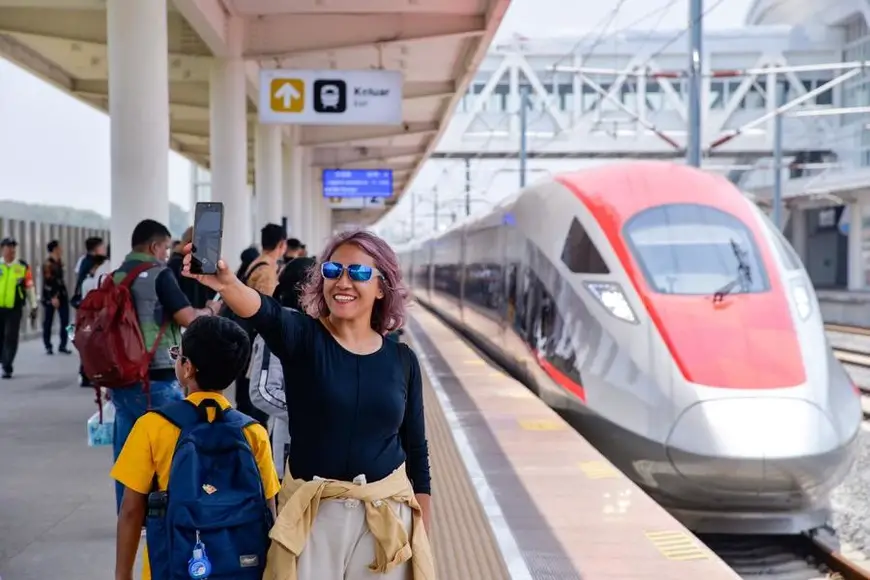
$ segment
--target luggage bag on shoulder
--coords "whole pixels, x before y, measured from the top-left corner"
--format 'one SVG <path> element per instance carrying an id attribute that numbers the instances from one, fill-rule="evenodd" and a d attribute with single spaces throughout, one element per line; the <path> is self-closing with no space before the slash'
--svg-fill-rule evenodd
<path id="1" fill-rule="evenodd" d="M 141 382 L 145 393 L 150 396 L 148 374 L 151 362 L 169 322 L 163 323 L 151 348 L 146 348 L 138 319 L 131 286 L 141 274 L 158 265 L 153 262 L 145 262 L 134 267 L 120 283 L 116 283 L 113 275 L 106 275 L 101 283 L 84 298 L 77 311 L 74 335 L 72 341 L 79 353 L 84 373 L 92 382 L 97 392 L 97 403 L 102 415 L 102 408 L 99 387 L 112 388 L 125 387 Z"/>

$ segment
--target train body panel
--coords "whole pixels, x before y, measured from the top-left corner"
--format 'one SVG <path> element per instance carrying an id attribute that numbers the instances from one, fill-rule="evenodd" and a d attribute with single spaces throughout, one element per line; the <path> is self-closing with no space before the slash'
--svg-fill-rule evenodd
<path id="1" fill-rule="evenodd" d="M 828 345 L 815 294 L 799 258 L 763 213 L 725 180 L 690 168 L 664 163 L 631 163 L 558 177 L 522 191 L 484 215 L 400 252 L 414 295 L 466 333 L 560 413 L 621 470 L 690 527 L 699 531 L 789 533 L 824 524 L 829 494 L 851 467 L 862 416 L 859 395 Z"/>

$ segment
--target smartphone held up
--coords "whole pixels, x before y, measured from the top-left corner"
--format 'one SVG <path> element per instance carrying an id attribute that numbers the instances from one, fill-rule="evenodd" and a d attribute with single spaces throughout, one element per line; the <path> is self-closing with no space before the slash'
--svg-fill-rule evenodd
<path id="1" fill-rule="evenodd" d="M 193 274 L 215 275 L 217 271 L 217 265 L 221 256 L 224 213 L 224 205 L 219 202 L 197 202 L 195 208 L 195 213 L 193 229 L 190 270 Z"/>

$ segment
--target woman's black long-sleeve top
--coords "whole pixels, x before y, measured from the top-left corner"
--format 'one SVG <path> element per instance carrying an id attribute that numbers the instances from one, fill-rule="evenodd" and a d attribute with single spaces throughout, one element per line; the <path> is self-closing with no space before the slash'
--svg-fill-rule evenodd
<path id="1" fill-rule="evenodd" d="M 407 385 L 398 343 L 385 339 L 380 350 L 368 355 L 357 355 L 343 348 L 320 322 L 303 313 L 284 310 L 272 297 L 261 296 L 262 306 L 250 320 L 272 353 L 282 361 L 291 439 L 289 457 L 290 470 L 295 478 L 311 480 L 315 477 L 351 481 L 359 474 L 364 474 L 369 483 L 385 478 L 404 462 L 416 493 L 431 493 L 428 451 L 425 428 L 421 370 L 417 358 L 411 353 L 411 381 Z"/>

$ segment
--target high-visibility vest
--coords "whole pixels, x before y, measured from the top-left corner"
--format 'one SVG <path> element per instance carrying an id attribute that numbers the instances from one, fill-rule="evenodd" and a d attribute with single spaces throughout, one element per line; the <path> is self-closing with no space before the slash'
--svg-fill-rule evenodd
<path id="1" fill-rule="evenodd" d="M 29 283 L 33 283 L 28 265 L 21 260 L 18 260 L 8 265 L 0 260 L 0 308 L 4 308 L 9 309 L 21 306 L 25 300 L 25 289 Z"/>

